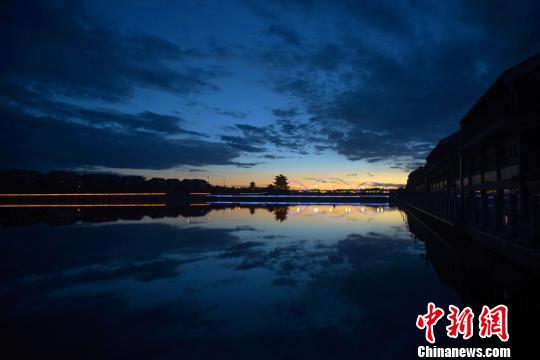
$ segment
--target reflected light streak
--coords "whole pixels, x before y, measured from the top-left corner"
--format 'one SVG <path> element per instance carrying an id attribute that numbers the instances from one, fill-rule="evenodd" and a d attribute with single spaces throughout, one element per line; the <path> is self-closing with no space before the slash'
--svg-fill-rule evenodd
<path id="1" fill-rule="evenodd" d="M 167 195 L 167 193 L 40 193 L 22 194 L 13 193 L 9 194 L 0 194 L 0 197 L 36 197 L 57 196 L 160 196 Z"/>
<path id="2" fill-rule="evenodd" d="M 51 207 L 161 207 L 166 206 L 166 204 L 156 203 L 143 203 L 139 204 L 4 204 L 0 205 L 0 208 L 30 208 Z"/>

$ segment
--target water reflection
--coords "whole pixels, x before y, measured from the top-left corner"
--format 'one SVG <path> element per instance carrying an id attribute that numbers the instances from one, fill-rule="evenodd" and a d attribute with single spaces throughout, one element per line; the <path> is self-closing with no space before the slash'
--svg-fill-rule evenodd
<path id="1" fill-rule="evenodd" d="M 455 290 L 458 295 L 463 306 L 468 306 L 472 308 L 475 314 L 480 314 L 484 304 L 491 307 L 501 304 L 507 304 L 511 317 L 509 324 L 511 337 L 509 343 L 504 345 L 512 348 L 512 358 L 525 358 L 533 354 L 539 354 L 539 349 L 534 349 L 537 333 L 530 331 L 531 325 L 540 322 L 540 316 L 536 310 L 532 311 L 540 301 L 540 284 L 539 279 L 484 249 L 468 242 L 454 242 L 450 239 L 441 239 L 434 235 L 417 217 L 412 214 L 408 218 L 409 230 L 416 236 L 424 241 L 426 250 L 426 262 L 430 263 L 443 283 Z M 502 346 L 498 340 L 475 339 L 472 343 L 484 346 Z"/>
<path id="2" fill-rule="evenodd" d="M 478 284 L 469 284 L 465 273 L 477 273 L 459 251 L 439 251 L 412 222 L 410 232 L 406 214 L 394 207 L 342 205 L 292 205 L 267 207 L 199 206 L 171 209 L 116 209 L 106 212 L 83 208 L 79 211 L 25 212 L 7 218 L 35 226 L 14 226 L 3 218 L 0 247 L 1 278 L 0 299 L 2 324 L 10 330 L 5 343 L 17 348 L 26 356 L 58 355 L 80 357 L 81 352 L 90 357 L 180 358 L 223 357 L 254 358 L 310 357 L 317 358 L 416 358 L 416 348 L 424 340 L 414 326 L 416 315 L 424 311 L 428 300 L 440 305 L 469 303 L 471 297 L 480 303 L 486 300 L 476 293 Z M 503 279 L 498 273 L 488 282 L 478 279 L 488 290 L 498 287 Z M 507 287 L 514 297 L 522 287 Z M 522 274 L 514 272 L 507 275 L 510 279 Z M 494 268 L 501 262 L 490 258 Z"/>
<path id="3" fill-rule="evenodd" d="M 0 208 L 0 226 L 10 227 L 15 226 L 27 226 L 42 223 L 54 225 L 68 225 L 83 222 L 95 223 L 100 222 L 110 222 L 118 220 L 141 220 L 145 218 L 183 218 L 210 217 L 210 213 L 223 211 L 227 214 L 233 213 L 237 214 L 249 211 L 249 215 L 260 217 L 260 212 L 257 216 L 257 209 L 273 213 L 276 221 L 281 222 L 285 221 L 292 211 L 292 216 L 305 216 L 311 213 L 324 217 L 342 217 L 346 216 L 351 219 L 373 216 L 388 209 L 394 209 L 389 205 L 382 206 L 364 205 L 254 205 L 247 206 L 196 204 L 177 206 L 137 206 L 137 204 L 130 204 L 126 206 L 119 204 L 112 206 L 99 205 L 55 207 L 39 206 L 27 208 L 15 207 L 6 207 Z"/>

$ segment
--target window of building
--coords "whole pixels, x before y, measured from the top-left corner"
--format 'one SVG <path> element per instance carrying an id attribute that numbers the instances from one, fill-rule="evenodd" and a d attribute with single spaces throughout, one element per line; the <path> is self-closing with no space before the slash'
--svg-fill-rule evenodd
<path id="1" fill-rule="evenodd" d="M 505 164 L 513 164 L 517 162 L 517 144 L 515 140 L 505 141 L 503 148 L 503 159 Z"/>
<path id="2" fill-rule="evenodd" d="M 497 162 L 496 155 L 496 150 L 493 148 L 487 151 L 485 155 L 486 157 L 486 169 L 488 170 L 492 170 L 496 169 L 496 160 Z"/>

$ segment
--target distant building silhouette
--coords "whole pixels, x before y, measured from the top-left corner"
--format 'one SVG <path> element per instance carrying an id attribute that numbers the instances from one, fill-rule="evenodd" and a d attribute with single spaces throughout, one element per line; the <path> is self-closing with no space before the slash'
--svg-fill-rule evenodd
<path id="1" fill-rule="evenodd" d="M 207 180 L 197 179 L 186 179 L 182 180 L 174 179 L 153 178 L 147 181 L 141 176 L 122 176 L 114 174 L 100 173 L 81 174 L 65 171 L 52 171 L 47 174 L 41 174 L 35 171 L 23 170 L 0 170 L 0 193 L 61 193 L 122 192 L 152 192 L 185 193 L 200 191 L 208 191 L 211 187 Z"/>

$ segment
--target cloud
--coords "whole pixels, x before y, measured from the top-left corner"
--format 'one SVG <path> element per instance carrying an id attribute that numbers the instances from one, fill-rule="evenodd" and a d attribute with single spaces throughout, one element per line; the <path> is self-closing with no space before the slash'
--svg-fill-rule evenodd
<path id="1" fill-rule="evenodd" d="M 325 71 L 335 71 L 343 61 L 344 54 L 343 49 L 339 46 L 335 44 L 326 44 L 317 49 L 316 52 L 310 55 L 310 64 L 315 67 L 321 69 Z"/>
<path id="2" fill-rule="evenodd" d="M 204 258 L 208 251 L 223 251 L 236 245 L 242 246 L 236 232 L 242 228 L 228 228 L 210 229 L 197 227 L 182 229 L 167 224 L 151 224 L 121 225 L 111 224 L 103 227 L 86 226 L 83 232 L 73 227 L 67 227 L 60 229 L 56 227 L 49 227 L 42 229 L 29 228 L 30 233 L 40 234 L 51 239 L 48 244 L 38 241 L 39 236 L 28 236 L 21 233 L 16 234 L 7 242 L 0 244 L 2 250 L 2 260 L 6 267 L 6 272 L 2 274 L 5 278 L 25 277 L 32 274 L 51 275 L 68 278 L 72 275 L 80 275 L 90 281 L 94 278 L 106 276 L 112 278 L 136 277 L 140 279 L 145 273 L 153 279 L 170 276 L 179 265 Z M 29 266 L 23 268 L 17 265 L 21 249 L 12 249 L 10 258 L 6 249 L 21 240 L 26 238 L 30 247 L 36 251 L 28 254 Z M 171 254 L 183 254 L 182 259 L 167 258 Z M 37 261 L 40 257 L 45 255 L 51 261 L 43 262 Z M 145 239 L 156 237 L 150 245 Z M 66 243 L 65 239 L 74 240 Z"/>
<path id="3" fill-rule="evenodd" d="M 172 93 L 177 95 L 218 89 L 211 81 L 228 74 L 218 68 L 206 68 L 194 66 L 187 61 L 192 58 L 199 58 L 204 55 L 199 51 L 192 49 L 183 49 L 168 41 L 148 35 L 122 33 L 106 26 L 89 16 L 82 5 L 56 6 L 52 3 L 39 1 L 16 1 L 3 5 L 1 26 L 3 55 L 1 62 L 1 70 L 10 80 L 22 83 L 31 83 L 34 89 L 45 94 L 61 94 L 69 97 L 99 99 L 115 102 L 126 100 L 132 95 L 136 87 L 151 88 Z"/>
<path id="4" fill-rule="evenodd" d="M 239 111 L 225 110 L 214 106 L 213 110 L 217 113 L 221 115 L 230 117 L 235 119 L 240 120 L 244 119 L 248 117 L 248 114 L 244 112 Z"/>
<path id="5" fill-rule="evenodd" d="M 250 137 L 242 136 L 224 135 L 219 138 L 230 146 L 243 152 L 253 153 L 257 153 L 266 151 L 266 149 L 260 146 L 261 144 L 255 139 L 251 139 Z"/>
<path id="6" fill-rule="evenodd" d="M 301 45 L 301 40 L 299 34 L 284 25 L 280 24 L 275 24 L 268 27 L 266 33 L 280 38 L 288 44 L 297 46 Z"/>
<path id="7" fill-rule="evenodd" d="M 177 44 L 153 35 L 123 31 L 91 16 L 81 1 L 62 6 L 55 2 L 10 2 L 3 6 L 0 24 L 2 53 L 0 60 L 0 100 L 6 119 L 2 119 L 2 129 L 13 133 L 1 137 L 12 140 L 0 156 L 4 164 L 39 164 L 74 165 L 103 166 L 111 164 L 159 169 L 179 165 L 201 166 L 207 164 L 254 166 L 258 163 L 237 158 L 250 153 L 269 160 L 284 155 L 335 152 L 350 160 L 371 163 L 384 162 L 392 168 L 405 171 L 417 165 L 440 139 L 457 129 L 458 121 L 503 70 L 540 50 L 539 2 L 524 0 L 517 5 L 502 1 L 408 2 L 379 1 L 272 0 L 240 3 L 252 10 L 259 18 L 240 24 L 248 30 L 239 36 L 233 31 L 222 34 L 216 39 L 201 31 L 201 42 Z M 167 92 L 203 109 L 238 121 L 221 134 L 222 126 L 209 133 L 186 127 L 195 120 L 167 114 L 155 109 L 117 110 L 129 100 L 135 100 L 139 90 Z M 198 102 L 222 86 L 231 86 L 234 97 L 241 79 L 256 79 L 253 83 L 288 99 L 287 105 L 272 104 L 276 94 L 263 98 L 253 97 L 255 107 L 271 109 L 273 122 L 255 118 L 243 124 L 253 113 L 240 107 L 233 110 Z M 234 74 L 239 76 L 230 83 L 221 80 Z M 118 109 L 96 107 L 104 102 Z M 140 166 L 133 158 L 140 157 Z"/>
<path id="8" fill-rule="evenodd" d="M 128 131 L 115 129 L 114 127 L 100 127 L 69 121 L 64 121 L 51 116 L 36 116 L 8 106 L 0 106 L 0 142 L 4 145 L 0 157 L 0 167 L 17 167 L 41 169 L 87 167 L 100 166 L 117 168 L 166 169 L 182 164 L 198 166 L 211 165 L 236 165 L 235 159 L 240 155 L 239 151 L 226 144 L 195 139 L 170 139 L 155 133 L 128 128 Z"/>
<path id="9" fill-rule="evenodd" d="M 150 35 L 122 32 L 115 28 L 109 27 L 87 13 L 83 4 L 77 2 L 66 4 L 39 1 L 31 2 L 10 2 L 3 7 L 1 26 L 3 55 L 0 61 L 0 69 L 4 75 L 0 80 L 0 100 L 2 152 L 0 156 L 0 167 L 25 167 L 46 170 L 54 168 L 107 167 L 118 168 L 165 169 L 180 165 L 228 165 L 251 166 L 235 160 L 241 152 L 226 143 L 202 140 L 209 135 L 185 128 L 185 119 L 149 110 L 133 113 L 89 105 L 96 101 L 106 101 L 112 105 L 130 99 L 137 88 L 154 89 L 180 95 L 216 90 L 213 80 L 229 74 L 217 66 L 200 66 L 200 60 L 211 57 L 212 53 L 192 48 L 182 48 L 173 43 Z"/>
<path id="10" fill-rule="evenodd" d="M 262 158 L 275 160 L 278 159 L 283 159 L 288 157 L 278 155 L 270 154 L 266 154 L 262 156 Z"/>
<path id="11" fill-rule="evenodd" d="M 187 130 L 179 125 L 184 121 L 176 116 L 158 114 L 153 112 L 147 111 L 135 114 L 128 114 L 116 111 L 106 110 L 97 110 L 80 108 L 74 109 L 70 112 L 64 111 L 64 118 L 75 119 L 84 121 L 93 126 L 104 127 L 120 128 L 126 131 L 147 131 L 172 135 L 192 135 L 202 137 L 206 137 L 207 135 L 194 131 Z"/>
<path id="12" fill-rule="evenodd" d="M 299 140 L 292 137 L 294 133 L 290 132 L 282 131 L 283 129 L 273 125 L 263 126 L 255 126 L 247 124 L 235 124 L 232 130 L 240 134 L 238 135 L 223 135 L 219 138 L 231 146 L 244 152 L 254 153 L 258 153 L 267 151 L 269 147 L 278 147 L 293 151 L 299 151 L 305 145 L 305 139 Z"/>
<path id="13" fill-rule="evenodd" d="M 472 2 L 463 1 L 435 4 L 429 2 L 399 3 L 380 1 L 346 1 L 342 2 L 322 1 L 299 1 L 292 4 L 280 1 L 271 1 L 266 4 L 268 9 L 279 9 L 290 18 L 308 16 L 316 18 L 322 29 L 333 29 L 327 33 L 309 36 L 301 32 L 304 47 L 300 49 L 274 48 L 262 49 L 260 58 L 268 63 L 268 80 L 275 90 L 304 104 L 307 115 L 311 117 L 310 127 L 327 136 L 312 145 L 321 151 L 331 149 L 353 161 L 403 163 L 399 167 L 405 169 L 418 162 L 439 140 L 457 129 L 459 120 L 502 71 L 540 50 L 540 31 L 534 14 L 540 14 L 540 4 L 533 1 L 522 1 L 519 5 L 502 2 L 493 3 L 488 1 Z"/>
<path id="14" fill-rule="evenodd" d="M 263 162 L 233 162 L 233 166 L 234 165 L 240 168 L 249 168 L 265 163 Z"/>
<path id="15" fill-rule="evenodd" d="M 272 114 L 277 117 L 279 118 L 288 119 L 298 117 L 299 113 L 298 109 L 294 108 L 285 108 L 281 109 L 279 108 L 275 108 L 277 109 L 272 109 Z"/>

